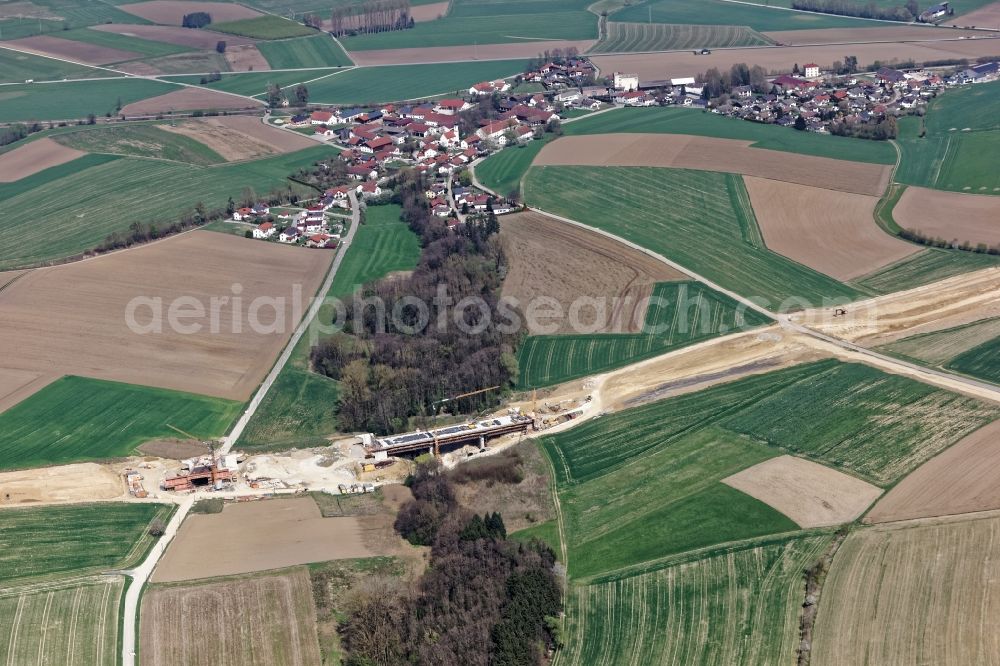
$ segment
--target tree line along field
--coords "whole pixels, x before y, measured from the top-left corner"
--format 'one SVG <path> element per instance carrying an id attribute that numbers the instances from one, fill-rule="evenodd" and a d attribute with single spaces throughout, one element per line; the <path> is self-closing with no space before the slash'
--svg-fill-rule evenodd
<path id="1" fill-rule="evenodd" d="M 122 106 L 141 100 L 179 90 L 178 86 L 158 80 L 131 77 L 126 78 L 101 80 L 99 85 L 86 81 L 74 81 L 44 84 L 25 84 L 4 86 L 0 91 L 0 122 L 42 121 L 85 118 L 89 114 L 103 116 L 107 113 L 116 114 L 118 101 Z"/>
<path id="2" fill-rule="evenodd" d="M 224 163 L 226 159 L 206 145 L 189 137 L 161 129 L 154 124 L 140 123 L 88 126 L 56 135 L 52 138 L 62 145 L 89 153 L 151 158 L 201 166 Z"/>
<path id="3" fill-rule="evenodd" d="M 209 210 L 224 208 L 230 196 L 237 197 L 248 187 L 260 194 L 291 188 L 303 194 L 315 192 L 310 188 L 294 184 L 286 178 L 295 171 L 329 155 L 334 148 L 327 146 L 317 147 L 255 161 L 204 167 L 157 160 L 88 155 L 66 164 L 39 172 L 21 181 L 0 185 L 0 196 L 11 210 L 31 210 L 33 214 L 10 218 L 0 230 L 0 269 L 25 266 L 73 255 L 96 246 L 113 232 L 125 232 L 133 222 L 174 222 L 201 201 Z M 39 217 L 54 221 L 46 226 L 33 223 Z"/>
<path id="4" fill-rule="evenodd" d="M 325 33 L 296 39 L 262 42 L 257 44 L 257 48 L 265 58 L 272 69 L 312 68 L 349 66 L 353 64 L 345 52 L 333 38 Z"/>
<path id="5" fill-rule="evenodd" d="M 644 334 L 593 334 L 528 336 L 518 350 L 519 382 L 521 389 L 550 385 L 609 370 L 724 334 L 745 330 L 769 323 L 770 319 L 754 310 L 747 309 L 731 299 L 693 281 L 683 281 L 656 284 L 644 321 Z"/>
<path id="6" fill-rule="evenodd" d="M 593 664 L 620 665 L 644 663 L 683 666 L 691 664 L 791 664 L 799 643 L 798 626 L 803 580 L 801 572 L 815 563 L 830 544 L 830 535 L 816 534 L 734 549 L 678 564 L 650 573 L 626 577 L 615 577 L 584 585 L 571 585 L 568 592 L 565 647 L 556 653 L 553 665 Z"/>
<path id="7" fill-rule="evenodd" d="M 696 3 L 683 0 L 647 0 L 614 12 L 610 17 L 612 21 L 704 25 L 736 25 L 747 26 L 759 32 L 821 28 L 837 28 L 868 27 L 881 24 L 847 17 L 805 12 L 794 12 L 742 3 L 733 3 L 720 0 L 700 0 Z"/>
<path id="8" fill-rule="evenodd" d="M 770 45 L 774 42 L 761 34 L 745 26 L 727 25 L 679 25 L 660 23 L 627 23 L 612 21 L 607 23 L 606 37 L 589 50 L 589 54 L 658 51 L 689 49 L 733 47 L 762 46 Z"/>
<path id="9" fill-rule="evenodd" d="M 257 17 L 219 23 L 211 23 L 211 30 L 222 33 L 230 34 L 264 40 L 286 39 L 314 35 L 316 31 L 297 22 L 278 16 L 267 15 Z"/>
<path id="10" fill-rule="evenodd" d="M 250 421 L 239 441 L 239 447 L 256 450 L 279 449 L 320 444 L 338 429 L 335 414 L 338 382 L 311 371 L 309 365 L 310 340 L 308 333 L 300 342 L 290 360 Z M 400 218 L 401 207 L 397 205 L 368 206 L 365 218 L 345 256 L 327 296 L 347 301 L 359 286 L 394 272 L 410 270 L 416 266 L 420 253 L 419 239 Z M 332 308 L 323 308 L 317 318 L 324 324 L 329 325 L 334 315 Z"/>
<path id="11" fill-rule="evenodd" d="M 619 109 L 564 125 L 565 135 L 624 133 L 652 133 L 681 134 L 751 141 L 753 147 L 852 161 L 890 165 L 895 164 L 896 154 L 889 142 L 861 141 L 850 138 L 790 131 L 776 125 L 754 123 L 720 116 L 695 110 L 657 107 Z"/>
<path id="12" fill-rule="evenodd" d="M 525 200 L 532 206 L 607 231 L 662 255 L 770 309 L 816 306 L 830 298 L 856 299 L 867 292 L 838 281 L 777 254 L 764 247 L 742 178 L 733 174 L 652 167 L 617 167 L 533 166 L 524 181 Z"/>
<path id="13" fill-rule="evenodd" d="M 15 82 L 22 82 L 29 79 L 38 81 L 47 80 L 59 80 L 65 78 L 87 78 L 111 76 L 112 73 L 85 66 L 6 49 L 0 47 L 0 83 Z"/>
<path id="14" fill-rule="evenodd" d="M 178 429 L 196 437 L 207 439 L 222 436 L 240 411 L 240 402 L 148 387 L 69 376 L 58 380 L 0 414 L 0 469 L 13 469 L 128 456 L 143 442 L 158 438 L 177 437 Z"/>

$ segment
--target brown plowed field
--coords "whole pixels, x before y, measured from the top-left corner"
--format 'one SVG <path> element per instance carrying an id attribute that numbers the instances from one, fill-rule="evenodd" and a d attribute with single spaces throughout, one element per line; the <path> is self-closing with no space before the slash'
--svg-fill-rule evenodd
<path id="1" fill-rule="evenodd" d="M 721 482 L 761 501 L 787 516 L 803 528 L 831 526 L 851 522 L 878 498 L 882 491 L 873 485 L 823 465 L 785 454 L 758 464 L 725 478 Z"/>
<path id="2" fill-rule="evenodd" d="M 873 212 L 878 199 L 873 196 L 849 193 L 747 176 L 745 181 L 755 215 L 767 247 L 773 251 L 841 281 L 846 281 L 865 275 L 914 253 L 921 248 L 884 233 L 873 220 Z"/>
<path id="3" fill-rule="evenodd" d="M 208 31 L 171 26 L 155 25 L 100 24 L 91 29 L 150 40 L 162 42 L 199 49 L 214 50 L 218 41 L 225 40 L 228 48 L 243 44 L 252 44 L 256 41 L 249 38 L 228 34 L 224 35 Z"/>
<path id="4" fill-rule="evenodd" d="M 922 465 L 891 490 L 863 520 L 867 523 L 878 523 L 1000 509 L 1000 420 L 980 429 Z"/>
<path id="5" fill-rule="evenodd" d="M 670 134 L 621 134 L 566 136 L 546 145 L 535 159 L 535 165 L 639 166 L 666 167 L 737 173 L 822 188 L 875 196 L 880 196 L 886 186 L 891 168 L 887 166 L 803 155 L 751 147 L 748 141 Z"/>
<path id="6" fill-rule="evenodd" d="M 43 138 L 31 142 L 0 155 L 0 182 L 13 182 L 51 167 L 66 163 L 83 156 L 85 153 L 62 145 L 49 138 Z"/>
<path id="7" fill-rule="evenodd" d="M 757 64 L 772 72 L 790 72 L 794 63 L 814 62 L 826 69 L 849 54 L 855 55 L 862 66 L 866 66 L 878 60 L 885 64 L 911 59 L 920 62 L 997 55 L 1000 50 L 1000 39 L 980 38 L 972 40 L 952 41 L 852 44 L 846 54 L 844 45 L 718 49 L 707 55 L 695 55 L 691 50 L 649 54 L 593 56 L 592 60 L 602 73 L 621 71 L 632 73 L 644 79 L 661 79 L 665 76 L 688 76 L 715 67 L 725 72 L 735 63 Z"/>
<path id="8" fill-rule="evenodd" d="M 766 36 L 784 45 L 844 44 L 863 42 L 896 42 L 905 40 L 914 41 L 937 41 L 951 39 L 967 38 L 971 35 L 980 36 L 994 36 L 988 31 L 973 31 L 933 27 L 926 25 L 913 24 L 911 25 L 886 26 L 859 28 L 836 28 L 805 30 L 775 31 L 762 33 Z"/>
<path id="9" fill-rule="evenodd" d="M 10 368 L 0 367 L 0 414 L 61 376 L 55 373 L 47 374 L 26 370 L 21 370 Z"/>
<path id="10" fill-rule="evenodd" d="M 535 213 L 527 212 L 505 217 L 501 229 L 501 239 L 511 268 L 503 283 L 502 297 L 517 299 L 519 308 L 524 312 L 528 304 L 540 297 L 555 298 L 567 313 L 574 300 L 582 298 L 608 299 L 607 316 L 598 332 L 637 332 L 642 319 L 637 310 L 657 282 L 684 279 L 682 274 L 649 256 L 606 237 Z M 573 333 L 568 316 L 553 321 L 559 325 L 555 333 Z M 593 322 L 593 309 L 587 308 L 580 316 L 589 324 Z M 610 299 L 621 299 L 621 306 L 613 306 Z"/>
<path id="11" fill-rule="evenodd" d="M 315 142 L 300 134 L 281 130 L 264 124 L 257 117 L 245 116 L 224 116 L 186 121 L 173 125 L 159 125 L 160 129 L 190 137 L 209 147 L 227 160 L 234 161 L 258 158 L 279 153 L 291 152 L 315 146 Z"/>
<path id="12" fill-rule="evenodd" d="M 421 5 L 411 6 L 409 13 L 412 18 L 417 22 L 425 22 L 434 20 L 446 14 L 449 6 L 450 2 L 445 1 Z"/>
<path id="13" fill-rule="evenodd" d="M 261 108 L 264 103 L 246 98 L 194 87 L 186 87 L 172 92 L 138 101 L 127 105 L 121 111 L 127 116 L 135 116 L 152 115 L 163 112 L 172 111 L 203 110 L 230 110 L 254 108 Z"/>
<path id="14" fill-rule="evenodd" d="M 72 374 L 192 392 L 245 401 L 263 379 L 297 323 L 292 316 L 304 312 L 305 302 L 315 293 L 333 256 L 328 254 L 205 231 L 194 231 L 145 246 L 90 260 L 32 271 L 0 292 L 0 336 L 6 349 L 17 350 L 0 358 L 3 367 L 49 375 Z M 135 333 L 126 325 L 127 304 L 136 297 L 161 298 L 162 332 Z M 283 298 L 284 332 L 252 331 L 249 311 L 255 297 Z M 199 332 L 187 333 L 169 326 L 169 307 L 179 298 L 198 301 L 205 316 L 179 320 L 181 324 L 201 324 Z M 217 308 L 218 333 L 211 332 L 211 297 L 231 299 Z M 264 305 L 255 317 L 265 326 L 275 322 L 274 308 Z M 136 309 L 135 321 L 143 325 L 153 321 L 153 306 Z M 234 315 L 233 286 L 240 285 L 242 316 Z M 296 300 L 295 284 L 301 288 L 302 309 L 296 314 L 291 301 Z M 181 312 L 190 312 L 194 305 L 181 302 Z M 235 316 L 240 330 L 230 324 Z"/>
<path id="15" fill-rule="evenodd" d="M 1000 243 L 1000 196 L 981 195 L 941 191 L 912 186 L 907 188 L 893 210 L 893 218 L 902 227 L 947 240 L 970 241 L 973 245 L 984 242 L 991 247 Z"/>
<path id="16" fill-rule="evenodd" d="M 997 618 L 1000 613 L 1000 568 L 1000 518 L 993 514 L 976 518 L 886 525 L 852 531 L 838 551 L 825 582 L 814 632 L 810 664 L 814 666 L 913 666 L 917 664 L 931 666 L 994 666 L 1000 662 L 1000 634 L 997 630 Z"/>
<path id="17" fill-rule="evenodd" d="M 180 26 L 184 15 L 195 12 L 206 12 L 210 14 L 214 23 L 219 23 L 257 17 L 263 14 L 240 4 L 224 2 L 201 2 L 189 0 L 150 0 L 150 1 L 131 4 L 119 5 L 119 9 L 159 24 Z M 229 39 L 227 34 L 224 38 Z"/>
<path id="18" fill-rule="evenodd" d="M 310 496 L 288 499 L 275 499 L 226 505 L 221 514 L 193 514 L 188 516 L 153 573 L 151 582 L 171 582 L 253 572 L 329 560 L 367 557 L 374 554 L 365 544 L 365 518 L 351 517 L 323 518 L 315 501 Z M 206 546 L 210 543 L 224 544 L 224 548 L 213 549 L 211 557 L 206 557 Z"/>
<path id="19" fill-rule="evenodd" d="M 143 594 L 140 618 L 140 663 L 144 666 L 173 666 L 181 664 L 227 666 L 318 666 L 321 661 L 310 577 L 305 567 L 219 582 L 206 581 L 185 585 L 153 585 Z M 224 549 L 225 544 L 220 543 L 213 551 Z"/>
<path id="20" fill-rule="evenodd" d="M 978 26 L 987 27 L 995 29 L 1000 27 L 1000 2 L 995 2 L 982 7 L 972 12 L 948 19 L 949 24 L 964 26 Z"/>
<path id="21" fill-rule="evenodd" d="M 582 54 L 596 42 L 592 40 L 578 41 L 555 40 L 557 41 L 519 41 L 510 43 L 439 47 L 352 51 L 348 53 L 352 61 L 359 66 L 448 62 L 462 62 L 474 60 L 496 60 L 512 58 L 534 58 L 546 50 L 563 49 L 574 47 Z M 511 75 L 519 73 L 511 71 Z"/>
<path id="22" fill-rule="evenodd" d="M 44 35 L 12 40 L 5 42 L 9 46 L 41 55 L 70 60 L 77 62 L 94 65 L 101 65 L 135 59 L 143 57 L 141 53 L 128 51 Z"/>
<path id="23" fill-rule="evenodd" d="M 270 71 L 270 65 L 254 44 L 247 44 L 227 48 L 224 56 L 232 71 Z"/>

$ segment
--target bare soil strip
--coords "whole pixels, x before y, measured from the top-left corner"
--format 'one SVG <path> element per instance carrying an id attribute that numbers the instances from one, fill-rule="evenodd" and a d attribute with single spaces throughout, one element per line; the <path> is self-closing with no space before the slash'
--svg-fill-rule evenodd
<path id="1" fill-rule="evenodd" d="M 173 666 L 177 664 L 214 664 L 220 666 L 270 666 L 280 664 L 292 666 L 319 666 L 321 661 L 310 578 L 307 568 L 298 568 L 262 576 L 214 582 L 205 581 L 188 585 L 152 586 L 143 596 L 140 629 L 140 663 L 144 666 Z"/>
<path id="2" fill-rule="evenodd" d="M 846 54 L 855 55 L 863 66 L 879 61 L 885 64 L 912 59 L 918 62 L 997 55 L 1000 50 L 1000 40 L 993 38 L 980 38 L 974 40 L 926 42 L 851 44 L 845 53 L 845 45 L 717 49 L 707 55 L 695 55 L 691 50 L 648 54 L 593 56 L 592 60 L 602 73 L 620 71 L 633 73 L 644 79 L 662 79 L 666 77 L 692 76 L 713 67 L 726 71 L 735 63 L 757 64 L 772 72 L 789 72 L 794 63 L 814 62 L 827 69 L 836 61 L 842 61 Z"/>
<path id="3" fill-rule="evenodd" d="M 968 241 L 974 245 L 982 243 L 992 246 L 1000 244 L 1000 196 L 980 195 L 968 193 L 948 192 L 911 186 L 907 188 L 893 210 L 893 217 L 900 226 L 934 237 L 940 237 L 946 240 Z"/>
<path id="4" fill-rule="evenodd" d="M 524 58 L 533 58 L 547 50 L 575 48 L 582 54 L 596 42 L 592 40 L 577 41 L 565 40 L 541 41 L 519 41 L 509 43 L 440 47 L 352 51 L 347 53 L 357 66 L 451 62 L 463 62 L 473 60 L 494 60 Z M 415 11 L 421 7 L 413 7 Z"/>
<path id="5" fill-rule="evenodd" d="M 116 499 L 125 495 L 125 487 L 121 477 L 109 468 L 95 463 L 76 464 L 0 473 L 0 507 L 6 507 L 33 504 L 52 504 Z"/>
<path id="6" fill-rule="evenodd" d="M 270 65 L 254 44 L 246 44 L 226 48 L 224 56 L 232 71 L 268 71 L 271 69 Z"/>
<path id="7" fill-rule="evenodd" d="M 42 138 L 26 144 L 0 155 L 0 182 L 7 183 L 16 181 L 44 170 L 48 168 L 66 163 L 83 156 L 84 152 L 61 145 L 50 138 Z"/>
<path id="8" fill-rule="evenodd" d="M 135 102 L 127 105 L 122 109 L 122 113 L 127 116 L 134 116 L 153 115 L 158 113 L 172 111 L 260 109 L 265 103 L 256 100 L 217 92 L 205 89 L 193 87 L 186 87 L 172 92 Z"/>
<path id="9" fill-rule="evenodd" d="M 40 55 L 71 60 L 82 63 L 94 65 L 101 65 L 140 58 L 144 54 L 44 35 L 12 40 L 4 42 L 12 47 Z"/>
<path id="10" fill-rule="evenodd" d="M 749 176 L 745 180 L 754 211 L 766 245 L 771 250 L 839 280 L 846 281 L 865 275 L 919 251 L 920 247 L 889 235 L 880 229 L 872 217 L 877 197 L 806 186 Z"/>
<path id="11" fill-rule="evenodd" d="M 863 520 L 867 523 L 878 523 L 958 514 L 1000 509 L 1000 420 L 980 429 L 922 465 L 891 490 Z"/>
<path id="12" fill-rule="evenodd" d="M 195 12 L 206 12 L 210 14 L 214 23 L 219 23 L 257 17 L 263 14 L 240 4 L 224 2 L 200 2 L 189 0 L 152 0 L 147 2 L 119 5 L 119 9 L 158 24 L 180 26 L 184 15 Z"/>
<path id="13" fill-rule="evenodd" d="M 846 306 L 847 315 L 835 316 L 833 308 L 811 310 L 793 316 L 794 320 L 828 334 L 869 347 L 876 346 L 916 334 L 936 331 L 995 316 L 1000 316 L 1000 268 L 989 268 L 977 272 L 960 275 L 917 288 L 861 301 Z"/>
<path id="14" fill-rule="evenodd" d="M 227 505 L 221 514 L 189 515 L 153 573 L 152 582 L 171 582 L 259 571 L 328 560 L 367 557 L 373 555 L 364 542 L 365 525 L 362 519 L 355 517 L 323 518 L 314 500 L 310 496 L 290 499 L 268 500 Z M 224 544 L 225 548 L 215 548 L 210 559 L 205 556 L 206 546 L 213 544 Z"/>
<path id="15" fill-rule="evenodd" d="M 535 159 L 534 165 L 645 166 L 680 168 L 737 173 L 821 188 L 874 196 L 880 196 L 886 186 L 891 168 L 887 166 L 803 155 L 751 147 L 748 141 L 670 134 L 622 134 L 566 136 L 546 145 Z"/>
<path id="16" fill-rule="evenodd" d="M 914 24 L 909 25 L 850 28 L 835 28 L 803 30 L 774 31 L 761 33 L 782 45 L 792 46 L 799 45 L 837 44 L 847 44 L 865 42 L 931 41 L 974 37 L 993 36 L 989 31 L 973 31 L 925 26 Z"/>
<path id="17" fill-rule="evenodd" d="M 995 29 L 1000 28 L 1000 2 L 995 2 L 982 7 L 972 12 L 949 19 L 949 23 L 964 26 L 976 26 L 987 27 Z"/>
<path id="18" fill-rule="evenodd" d="M 201 442 L 194 440 L 162 439 L 147 442 L 138 447 L 138 451 L 146 455 L 170 459 L 180 460 L 205 455 L 211 452 L 209 448 Z"/>
<path id="19" fill-rule="evenodd" d="M 882 490 L 873 485 L 823 465 L 789 455 L 783 455 L 758 464 L 725 478 L 722 482 L 761 501 L 787 516 L 803 528 L 833 526 L 853 521 L 882 494 Z"/>
<path id="20" fill-rule="evenodd" d="M 101 24 L 90 28 L 96 30 L 194 48 L 207 50 L 215 48 L 218 41 L 225 40 L 228 49 L 239 45 L 256 43 L 254 39 L 228 34 L 224 35 L 203 30 L 160 25 Z"/>
<path id="21" fill-rule="evenodd" d="M 597 321 L 595 310 L 589 307 L 581 310 L 581 323 L 595 328 L 594 332 L 638 332 L 645 313 L 641 306 L 655 283 L 686 278 L 682 274 L 649 256 L 606 237 L 571 225 L 567 225 L 546 216 L 528 212 L 504 218 L 500 236 L 511 268 L 503 284 L 502 297 L 517 299 L 523 309 L 529 303 L 544 297 L 556 299 L 567 314 L 573 302 L 596 298 L 607 303 L 604 317 Z M 567 316 L 551 323 L 558 323 L 557 333 L 574 333 Z"/>
<path id="22" fill-rule="evenodd" d="M 257 117 L 243 116 L 222 116 L 186 121 L 172 125 L 159 125 L 161 129 L 190 137 L 207 146 L 229 161 L 254 159 L 279 153 L 287 153 L 315 146 L 315 142 L 300 134 L 281 130 L 264 124 Z"/>
<path id="23" fill-rule="evenodd" d="M 86 261 L 33 271 L 0 293 L 0 339 L 18 354 L 4 354 L 3 366 L 48 375 L 73 374 L 192 392 L 246 401 L 271 367 L 304 310 L 305 302 L 314 294 L 333 255 L 196 230 L 164 241 Z M 136 333 L 126 324 L 126 310 L 133 297 L 162 298 L 162 332 Z M 179 320 L 185 324 L 200 324 L 200 330 L 192 333 L 168 325 L 169 305 L 181 297 L 196 300 L 204 309 L 204 316 Z M 282 300 L 259 309 L 257 333 L 252 329 L 248 311 L 256 296 Z M 241 287 L 239 330 L 231 325 L 234 315 L 233 285 Z M 211 300 L 229 297 L 217 310 L 218 333 L 211 332 Z M 151 324 L 154 314 L 151 306 L 136 309 L 136 323 Z M 276 322 L 276 310 L 286 322 L 281 332 L 268 332 L 268 327 Z M 293 301 L 300 300 L 301 310 L 297 313 Z"/>

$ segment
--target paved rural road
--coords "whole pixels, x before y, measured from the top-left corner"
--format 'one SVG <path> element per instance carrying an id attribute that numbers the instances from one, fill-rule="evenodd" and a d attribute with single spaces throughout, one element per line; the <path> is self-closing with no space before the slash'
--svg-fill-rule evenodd
<path id="1" fill-rule="evenodd" d="M 228 453 L 239 438 L 293 352 L 296 345 L 308 329 L 310 324 L 318 313 L 347 252 L 353 240 L 360 222 L 360 209 L 356 194 L 352 190 L 349 194 L 352 209 L 350 229 L 343 239 L 323 284 L 313 302 L 276 362 L 248 405 L 245 411 L 225 439 L 219 452 Z M 133 579 L 126 593 L 123 616 L 122 666 L 134 666 L 136 651 L 136 629 L 140 596 L 143 588 L 170 541 L 176 533 L 197 497 L 191 494 L 181 502 L 176 512 L 167 525 L 164 535 L 158 540 L 145 560 L 137 568 L 124 572 Z"/>

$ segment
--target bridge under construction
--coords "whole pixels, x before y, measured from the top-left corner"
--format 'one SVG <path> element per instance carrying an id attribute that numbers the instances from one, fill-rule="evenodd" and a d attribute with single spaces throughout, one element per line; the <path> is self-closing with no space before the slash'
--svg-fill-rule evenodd
<path id="1" fill-rule="evenodd" d="M 509 415 L 447 426 L 429 430 L 420 430 L 408 433 L 379 438 L 371 436 L 365 438 L 365 447 L 368 455 L 378 458 L 416 452 L 428 452 L 438 455 L 443 447 L 450 448 L 467 445 L 477 445 L 482 449 L 488 440 L 516 432 L 525 433 L 533 424 L 533 419 L 518 413 Z"/>

